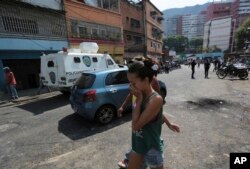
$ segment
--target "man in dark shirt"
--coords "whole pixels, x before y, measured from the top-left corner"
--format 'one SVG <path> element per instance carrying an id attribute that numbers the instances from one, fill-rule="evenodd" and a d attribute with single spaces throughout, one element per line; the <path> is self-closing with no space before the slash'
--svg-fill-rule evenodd
<path id="1" fill-rule="evenodd" d="M 194 58 L 191 63 L 191 67 L 192 73 L 191 78 L 194 79 L 196 78 L 194 78 L 195 68 L 196 62 Z"/>
<path id="2" fill-rule="evenodd" d="M 205 77 L 207 80 L 208 78 L 208 74 L 210 66 L 210 64 L 208 60 L 206 59 L 204 63 Z"/>

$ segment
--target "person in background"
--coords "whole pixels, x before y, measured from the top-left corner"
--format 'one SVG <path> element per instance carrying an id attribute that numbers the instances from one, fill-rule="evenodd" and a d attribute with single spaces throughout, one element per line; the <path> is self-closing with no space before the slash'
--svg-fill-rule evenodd
<path id="1" fill-rule="evenodd" d="M 39 87 L 37 93 L 37 95 L 41 95 L 40 94 L 42 90 L 42 89 L 46 88 L 48 92 L 51 92 L 51 90 L 49 86 L 45 86 L 43 83 L 42 79 L 41 78 L 41 72 L 39 75 Z"/>
<path id="2" fill-rule="evenodd" d="M 10 69 L 9 67 L 5 67 L 4 70 L 6 83 L 7 85 L 8 92 L 10 99 L 10 100 L 14 100 L 18 99 L 18 96 L 16 88 L 16 80 L 14 74 Z"/>
<path id="3" fill-rule="evenodd" d="M 208 60 L 209 59 L 205 59 L 204 65 L 205 75 L 205 79 L 208 79 L 208 74 L 210 66 L 210 64 Z"/>
<path id="4" fill-rule="evenodd" d="M 157 63 L 154 63 L 152 67 L 151 67 L 154 73 L 154 76 L 157 77 L 159 67 Z"/>
<path id="5" fill-rule="evenodd" d="M 192 79 L 196 79 L 194 78 L 195 68 L 196 63 L 195 59 L 192 59 L 191 66 L 192 73 L 191 76 Z"/>

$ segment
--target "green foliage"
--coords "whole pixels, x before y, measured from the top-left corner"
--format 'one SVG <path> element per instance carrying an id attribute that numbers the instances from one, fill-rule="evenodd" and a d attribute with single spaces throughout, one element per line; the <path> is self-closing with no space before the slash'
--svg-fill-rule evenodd
<path id="1" fill-rule="evenodd" d="M 250 18 L 249 18 L 237 29 L 236 33 L 237 49 L 238 50 L 242 50 L 245 46 L 245 42 L 246 40 L 250 41 L 250 30 L 247 28 L 250 28 Z"/>
<path id="2" fill-rule="evenodd" d="M 189 48 L 192 49 L 192 53 L 197 53 L 202 52 L 203 41 L 202 37 L 201 39 L 191 39 L 189 42 Z"/>
<path id="3" fill-rule="evenodd" d="M 185 36 L 176 35 L 163 40 L 164 44 L 164 46 L 169 46 L 167 47 L 171 50 L 175 50 L 177 53 L 181 53 L 186 51 L 193 53 L 197 53 L 202 52 L 203 39 L 193 39 L 189 41 L 188 38 L 184 37 Z"/>
<path id="4" fill-rule="evenodd" d="M 169 46 L 167 47 L 171 50 L 174 50 L 179 53 L 179 52 L 183 52 L 186 50 L 184 49 L 188 47 L 188 38 L 184 37 L 185 36 L 175 35 L 177 36 L 173 36 L 163 40 L 164 44 L 164 46 Z"/>

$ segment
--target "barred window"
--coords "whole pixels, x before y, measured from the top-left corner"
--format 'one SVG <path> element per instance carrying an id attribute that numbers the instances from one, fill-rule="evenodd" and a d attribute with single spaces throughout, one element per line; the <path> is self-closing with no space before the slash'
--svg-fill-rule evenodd
<path id="1" fill-rule="evenodd" d="M 98 24 L 81 21 L 71 20 L 71 33 L 72 37 L 76 37 L 89 39 L 91 38 L 116 41 L 121 41 L 122 36 L 121 35 L 121 29 L 117 27 L 113 27 L 111 26 Z"/>
<path id="2" fill-rule="evenodd" d="M 20 33 L 33 34 L 38 34 L 38 26 L 37 22 L 32 20 L 26 19 L 21 19 L 12 17 L 2 16 L 2 18 L 4 26 L 5 31 L 10 32 Z"/>
<path id="3" fill-rule="evenodd" d="M 77 28 L 79 29 L 79 36 L 81 37 L 85 37 L 87 34 L 87 28 L 85 27 L 81 27 Z"/>
<path id="4" fill-rule="evenodd" d="M 27 8 L 23 6 L 18 6 L 16 5 L 14 6 L 6 4 L 1 4 L 0 7 L 0 33 L 2 33 L 8 36 L 8 35 L 13 36 L 15 33 L 15 36 L 20 36 L 24 37 L 26 35 L 31 36 L 29 35 L 33 35 L 34 38 L 38 37 L 47 39 L 47 37 L 54 38 L 67 38 L 66 29 L 65 16 L 62 15 L 64 14 L 51 12 L 40 10 L 38 10 L 34 8 Z"/>

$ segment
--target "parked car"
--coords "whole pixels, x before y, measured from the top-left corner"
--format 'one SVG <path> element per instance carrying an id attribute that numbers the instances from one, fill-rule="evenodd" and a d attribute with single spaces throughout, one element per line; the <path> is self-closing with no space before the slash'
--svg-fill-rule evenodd
<path id="1" fill-rule="evenodd" d="M 112 121 L 116 116 L 117 110 L 125 99 L 129 92 L 129 82 L 127 78 L 127 68 L 116 68 L 118 69 L 113 69 L 101 71 L 84 73 L 79 78 L 76 82 L 71 91 L 70 102 L 72 109 L 77 113 L 85 118 L 90 120 L 94 120 L 94 119 L 98 122 L 102 124 L 106 124 Z M 167 92 L 166 86 L 163 82 L 159 82 L 161 89 L 161 93 L 165 99 Z"/>

